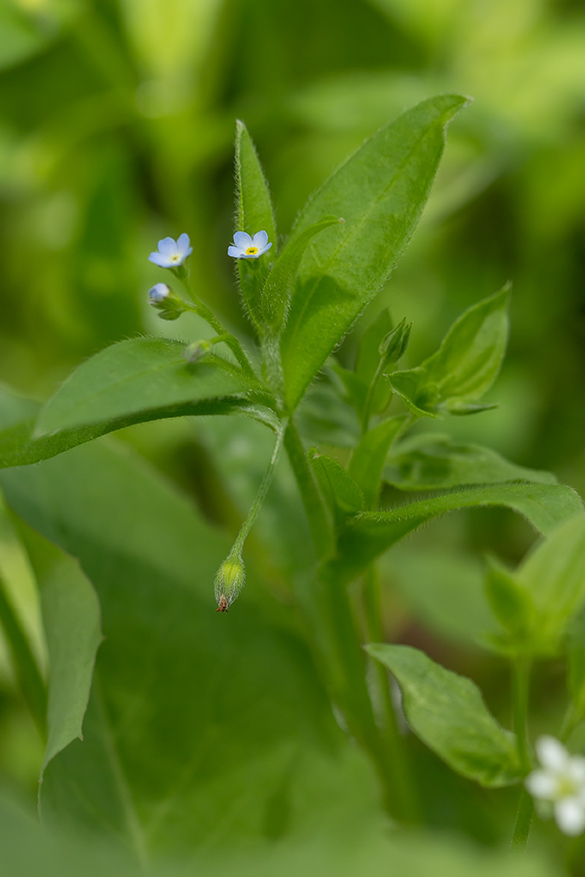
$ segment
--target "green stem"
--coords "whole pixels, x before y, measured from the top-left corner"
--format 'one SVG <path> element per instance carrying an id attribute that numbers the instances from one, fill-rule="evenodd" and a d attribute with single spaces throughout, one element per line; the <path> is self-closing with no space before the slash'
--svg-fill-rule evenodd
<path id="1" fill-rule="evenodd" d="M 261 508 L 272 480 L 282 445 L 287 424 L 285 419 L 282 423 L 278 433 L 270 462 L 260 485 L 255 499 L 246 519 L 242 525 L 234 543 L 231 553 L 241 554 L 246 539 L 252 527 Z"/>
<path id="2" fill-rule="evenodd" d="M 524 851 L 526 847 L 531 825 L 534 806 L 532 798 L 526 789 L 522 788 L 520 796 L 512 843 L 512 847 L 519 851 Z"/>
<path id="3" fill-rule="evenodd" d="M 321 560 L 331 554 L 334 548 L 334 537 L 332 521 L 319 491 L 300 438 L 292 419 L 289 419 L 284 438 L 284 443 L 293 471 L 295 475 L 308 521 L 317 557 Z"/>
<path id="4" fill-rule="evenodd" d="M 190 282 L 187 271 L 176 270 L 175 273 L 195 305 L 189 308 L 207 322 L 216 332 L 219 335 L 225 336 L 224 340 L 231 350 L 244 371 L 251 377 L 256 378 L 255 372 L 238 339 L 227 330 L 209 307 L 203 303 L 194 291 Z"/>
<path id="5" fill-rule="evenodd" d="M 382 722 L 382 738 L 387 751 L 388 764 L 397 799 L 401 801 L 402 810 L 411 818 L 417 816 L 418 804 L 403 740 L 398 725 L 395 708 L 392 701 L 387 670 L 379 661 L 372 661 L 371 665 Z M 381 601 L 380 582 L 375 565 L 373 563 L 364 574 L 364 604 L 367 638 L 369 642 L 384 642 L 384 637 L 381 610 Z"/>
<path id="6" fill-rule="evenodd" d="M 512 687 L 514 720 L 514 730 L 516 734 L 518 754 L 523 773 L 528 773 L 531 766 L 527 742 L 527 721 L 529 697 L 530 663 L 529 659 L 519 655 L 513 662 L 513 683 Z M 512 842 L 513 847 L 517 849 L 525 849 L 530 830 L 533 810 L 533 802 L 531 797 L 523 786 L 520 793 L 516 822 Z"/>

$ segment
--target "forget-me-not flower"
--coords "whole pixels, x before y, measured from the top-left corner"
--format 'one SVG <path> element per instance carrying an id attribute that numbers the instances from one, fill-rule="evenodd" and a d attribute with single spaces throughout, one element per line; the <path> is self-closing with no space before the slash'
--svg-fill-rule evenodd
<path id="1" fill-rule="evenodd" d="M 544 736 L 537 739 L 535 747 L 541 768 L 530 773 L 525 782 L 526 787 L 532 796 L 552 803 L 556 822 L 561 832 L 573 836 L 582 833 L 585 828 L 585 758 L 577 755 L 571 755 L 558 740 L 550 736 Z"/>
<path id="2" fill-rule="evenodd" d="M 153 263 L 161 267 L 168 268 L 179 267 L 192 252 L 193 248 L 190 245 L 190 241 L 189 237 L 186 233 L 182 233 L 177 240 L 167 237 L 158 242 L 158 251 L 150 254 L 148 258 Z"/>
<path id="3" fill-rule="evenodd" d="M 233 244 L 228 247 L 228 255 L 237 259 L 256 259 L 269 250 L 272 245 L 268 240 L 268 236 L 266 231 L 263 230 L 258 232 L 252 237 L 248 233 L 241 231 L 235 233 L 233 239 Z"/>

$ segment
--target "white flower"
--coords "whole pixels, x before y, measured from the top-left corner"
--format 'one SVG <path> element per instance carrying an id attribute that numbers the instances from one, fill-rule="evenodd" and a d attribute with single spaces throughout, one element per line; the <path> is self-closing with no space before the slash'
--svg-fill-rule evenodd
<path id="1" fill-rule="evenodd" d="M 552 802 L 556 821 L 559 828 L 563 833 L 573 836 L 580 834 L 585 828 L 585 757 L 571 755 L 558 740 L 550 736 L 543 736 L 536 741 L 536 748 L 538 759 L 543 768 L 533 771 L 526 779 L 525 784 L 527 789 L 533 797 Z"/>
<path id="2" fill-rule="evenodd" d="M 192 252 L 189 236 L 185 233 L 182 233 L 177 240 L 167 237 L 158 242 L 158 251 L 150 254 L 148 258 L 152 262 L 160 267 L 171 268 L 180 266 Z"/>
<path id="3" fill-rule="evenodd" d="M 164 283 L 158 283 L 149 290 L 148 294 L 150 302 L 154 304 L 159 303 L 165 300 L 169 295 L 171 291 L 169 286 Z"/>
<path id="4" fill-rule="evenodd" d="M 263 230 L 258 232 L 252 237 L 248 233 L 241 231 L 235 232 L 233 240 L 233 244 L 228 247 L 228 255 L 237 259 L 243 258 L 248 259 L 255 259 L 262 255 L 269 250 L 273 243 L 268 243 L 268 236 L 266 231 Z"/>

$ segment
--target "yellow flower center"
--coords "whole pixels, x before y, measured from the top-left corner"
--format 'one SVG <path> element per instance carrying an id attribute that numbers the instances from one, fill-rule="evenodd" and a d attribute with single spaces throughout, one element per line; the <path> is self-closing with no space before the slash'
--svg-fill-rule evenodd
<path id="1" fill-rule="evenodd" d="M 258 252 L 258 247 L 252 246 L 251 246 L 246 249 L 245 254 L 248 255 L 256 255 Z"/>

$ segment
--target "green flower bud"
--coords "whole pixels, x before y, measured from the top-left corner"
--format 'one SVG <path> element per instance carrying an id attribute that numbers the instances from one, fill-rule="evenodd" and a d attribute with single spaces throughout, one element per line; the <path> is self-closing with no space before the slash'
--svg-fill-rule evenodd
<path id="1" fill-rule="evenodd" d="M 245 569 L 240 553 L 231 553 L 221 565 L 216 575 L 214 585 L 214 591 L 217 604 L 217 611 L 222 612 L 226 612 L 239 594 L 245 583 Z"/>
<path id="2" fill-rule="evenodd" d="M 379 349 L 379 354 L 385 365 L 396 363 L 400 360 L 407 348 L 409 340 L 412 323 L 407 323 L 404 318 L 397 326 L 386 335 L 380 344 Z"/>
<path id="3" fill-rule="evenodd" d="M 190 363 L 194 363 L 201 359 L 211 348 L 212 344 L 206 340 L 201 340 L 190 344 L 186 347 L 183 353 L 183 357 Z"/>

